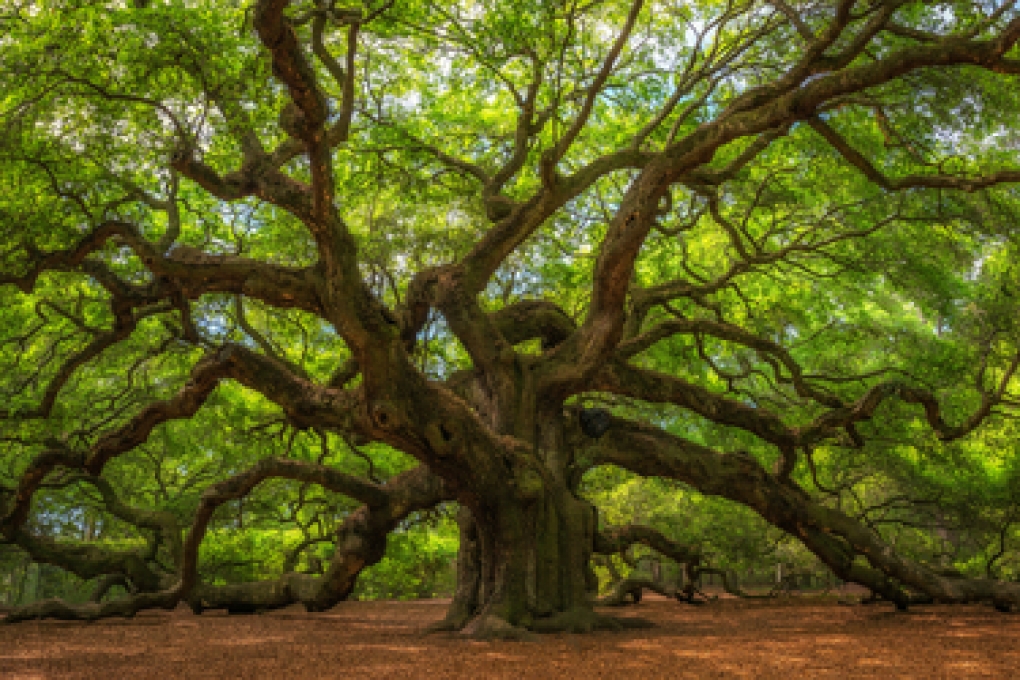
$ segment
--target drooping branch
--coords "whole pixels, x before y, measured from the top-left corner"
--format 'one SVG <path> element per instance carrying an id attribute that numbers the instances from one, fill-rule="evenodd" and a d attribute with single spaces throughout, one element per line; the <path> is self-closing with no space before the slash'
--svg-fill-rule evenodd
<path id="1" fill-rule="evenodd" d="M 310 611 L 324 610 L 349 595 L 361 570 L 379 561 L 385 553 L 386 537 L 410 513 L 431 508 L 441 502 L 452 499 L 452 494 L 443 481 L 422 464 L 391 479 L 384 486 L 388 496 L 387 502 L 378 508 L 361 507 L 349 516 L 338 530 L 337 549 L 326 570 L 313 600 L 304 602 Z"/>
<path id="2" fill-rule="evenodd" d="M 204 492 L 183 547 L 181 580 L 183 593 L 188 593 L 197 582 L 198 572 L 198 551 L 214 511 L 225 502 L 242 498 L 263 481 L 272 478 L 282 478 L 315 483 L 325 488 L 364 501 L 370 509 L 386 503 L 389 497 L 386 491 L 378 485 L 326 466 L 289 459 L 275 458 L 265 458 L 246 471 L 212 485 Z"/>
<path id="3" fill-rule="evenodd" d="M 310 611 L 324 611 L 349 596 L 361 571 L 379 561 L 385 553 L 386 537 L 409 513 L 430 508 L 450 497 L 442 481 L 423 465 L 396 476 L 375 489 L 382 493 L 381 502 L 363 505 L 346 517 L 337 529 L 336 549 L 324 574 L 319 577 L 289 572 L 274 580 L 221 586 L 212 586 L 193 581 L 185 596 L 194 611 L 199 612 L 207 608 L 226 608 L 231 611 L 244 612 L 269 610 L 300 602 Z M 248 493 L 243 491 L 256 477 L 253 469 L 216 486 L 220 499 L 224 493 Z M 197 516 L 189 537 L 190 541 L 201 518 Z M 197 580 L 197 573 L 192 572 L 188 578 Z M 204 510 L 200 508 L 199 515 L 204 517 Z M 230 485 L 230 492 L 223 491 Z"/>
<path id="4" fill-rule="evenodd" d="M 0 516 L 0 532 L 9 538 L 23 525 L 28 516 L 33 495 L 40 486 L 48 473 L 59 467 L 74 471 L 83 471 L 92 476 L 98 476 L 107 462 L 113 457 L 129 450 L 146 440 L 156 426 L 167 421 L 189 417 L 198 410 L 218 384 L 230 371 L 230 364 L 214 355 L 199 362 L 192 370 L 189 381 L 173 398 L 151 404 L 122 426 L 100 438 L 89 451 L 76 451 L 64 446 L 55 446 L 37 455 L 21 475 L 16 494 Z"/>
<path id="5" fill-rule="evenodd" d="M 65 359 L 47 386 L 39 403 L 35 408 L 12 413 L 0 409 L 0 419 L 13 419 L 25 420 L 49 417 L 61 391 L 74 374 L 87 363 L 118 343 L 130 336 L 142 319 L 167 311 L 171 308 L 166 305 L 151 306 L 134 314 L 132 301 L 114 296 L 113 304 L 114 324 L 112 330 L 96 333 L 89 344 Z M 165 342 L 153 352 L 158 354 L 165 349 Z"/>
<path id="6" fill-rule="evenodd" d="M 27 519 L 32 497 L 50 471 L 60 467 L 97 476 L 110 459 L 132 449 L 145 441 L 155 427 L 168 421 L 190 417 L 195 414 L 223 378 L 230 377 L 247 386 L 259 391 L 281 406 L 293 422 L 351 432 L 359 432 L 356 415 L 358 396 L 342 391 L 315 385 L 291 373 L 280 363 L 236 345 L 228 345 L 204 358 L 193 368 L 188 381 L 172 399 L 151 403 L 123 425 L 105 434 L 87 451 L 74 451 L 65 446 L 54 446 L 36 457 L 21 476 L 16 494 L 0 516 L 0 530 L 6 535 L 20 527 Z"/>
<path id="7" fill-rule="evenodd" d="M 666 477 L 686 482 L 705 494 L 721 496 L 748 506 L 774 525 L 797 537 L 842 579 L 862 584 L 901 607 L 906 607 L 910 601 L 899 584 L 906 585 L 943 602 L 993 601 L 999 607 L 1020 604 L 1020 585 L 986 579 L 968 579 L 943 576 L 924 566 L 902 557 L 869 528 L 840 511 L 817 503 L 793 484 L 781 482 L 769 474 L 751 457 L 738 454 L 723 454 L 650 426 L 614 417 L 612 425 L 599 441 L 596 459 L 599 464 L 612 463 L 642 475 Z M 870 567 L 854 562 L 856 554 L 870 562 Z"/>

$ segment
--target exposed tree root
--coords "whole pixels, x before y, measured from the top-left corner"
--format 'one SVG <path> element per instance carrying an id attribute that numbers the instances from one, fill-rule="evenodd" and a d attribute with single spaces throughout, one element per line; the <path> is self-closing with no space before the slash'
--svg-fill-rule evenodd
<path id="1" fill-rule="evenodd" d="M 537 640 L 537 633 L 554 633 L 558 632 L 587 633 L 598 630 L 621 631 L 627 629 L 643 629 L 653 627 L 652 623 L 646 619 L 631 617 L 616 617 L 599 614 L 589 607 L 579 606 L 549 616 L 530 619 L 518 626 L 512 625 L 502 617 L 489 613 L 484 613 L 469 617 L 454 613 L 448 613 L 444 619 L 427 627 L 423 634 L 442 632 L 458 632 L 462 635 L 479 640 Z"/>
<path id="2" fill-rule="evenodd" d="M 462 607 L 457 607 L 455 602 L 448 608 L 447 613 L 443 619 L 426 627 L 424 633 L 449 632 L 455 632 L 463 630 L 472 617 L 471 613 Z"/>
<path id="3" fill-rule="evenodd" d="M 537 636 L 525 628 L 513 625 L 501 617 L 491 614 L 481 614 L 470 621 L 459 631 L 463 635 L 478 640 L 502 640 L 533 641 L 537 640 Z"/>
<path id="4" fill-rule="evenodd" d="M 640 629 L 654 627 L 647 619 L 616 617 L 599 614 L 587 607 L 575 607 L 566 611 L 557 613 L 547 617 L 534 620 L 528 628 L 533 631 L 545 633 L 558 632 L 581 633 L 588 633 L 597 630 L 620 631 L 626 629 Z"/>

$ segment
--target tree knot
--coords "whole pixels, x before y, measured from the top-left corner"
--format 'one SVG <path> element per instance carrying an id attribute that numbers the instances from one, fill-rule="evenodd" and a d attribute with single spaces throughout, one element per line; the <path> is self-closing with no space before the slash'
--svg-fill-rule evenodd
<path id="1" fill-rule="evenodd" d="M 458 440 L 456 428 L 449 423 L 439 422 L 432 422 L 427 425 L 425 432 L 426 438 L 431 449 L 439 456 L 444 457 L 452 454 L 454 446 Z"/>
<path id="2" fill-rule="evenodd" d="M 375 403 L 371 408 L 371 419 L 375 425 L 384 430 L 392 430 L 396 428 L 399 421 L 398 415 L 396 410 L 391 404 L 384 402 Z"/>

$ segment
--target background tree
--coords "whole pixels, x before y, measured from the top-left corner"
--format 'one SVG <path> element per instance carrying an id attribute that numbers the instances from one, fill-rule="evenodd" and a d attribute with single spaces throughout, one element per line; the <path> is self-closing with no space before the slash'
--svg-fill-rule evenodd
<path id="1" fill-rule="evenodd" d="M 349 595 L 361 569 L 382 559 L 388 534 L 413 514 L 456 500 L 460 540 L 455 597 L 442 627 L 482 636 L 621 625 L 591 610 L 592 557 L 642 543 L 684 564 L 700 563 L 702 550 L 646 525 L 606 526 L 580 487 L 607 466 L 674 481 L 745 506 L 796 539 L 837 574 L 905 607 L 911 590 L 945 601 L 1020 605 L 1020 586 L 998 579 L 1015 520 L 1017 465 L 1008 419 L 1016 406 L 1016 165 L 1020 16 L 1013 3 L 869 1 L 357 3 L 262 1 L 249 4 L 16 4 L 3 9 L 2 267 L 5 479 L 0 490 L 0 533 L 31 558 L 101 582 L 89 604 L 50 599 L 14 611 L 7 621 L 36 617 L 94 618 L 180 602 L 248 612 L 298 602 L 318 611 Z M 232 555 L 199 552 L 209 532 L 246 529 L 252 516 L 297 530 L 274 579 Z M 925 563 L 933 534 L 956 549 L 986 555 L 985 574 L 950 576 Z M 97 526 L 146 543 L 141 547 L 95 542 Z M 326 565 L 309 551 L 326 541 L 336 546 Z M 975 530 L 969 546 L 952 534 L 961 525 Z M 989 500 L 969 513 L 968 495 Z"/>

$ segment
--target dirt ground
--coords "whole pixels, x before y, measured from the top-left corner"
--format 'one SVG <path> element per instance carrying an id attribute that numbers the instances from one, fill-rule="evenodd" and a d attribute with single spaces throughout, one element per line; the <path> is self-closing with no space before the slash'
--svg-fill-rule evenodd
<path id="1" fill-rule="evenodd" d="M 422 627 L 442 617 L 447 601 L 389 602 L 344 602 L 325 614 L 308 614 L 298 607 L 258 616 L 229 616 L 217 611 L 194 616 L 186 608 L 88 624 L 65 622 L 31 622 L 0 628 L 0 678 L 7 680 L 37 678 L 285 678 L 625 678 L 747 677 L 756 678 L 1013 678 L 1020 678 L 1020 614 L 1001 614 L 985 606 L 920 606 L 899 614 L 889 605 L 843 606 L 827 601 L 798 598 L 768 602 L 719 601 L 697 607 L 648 595 L 639 605 L 604 611 L 625 616 L 639 616 L 657 624 L 654 629 L 581 635 L 546 635 L 537 642 L 473 642 L 448 634 L 421 636 Z"/>

